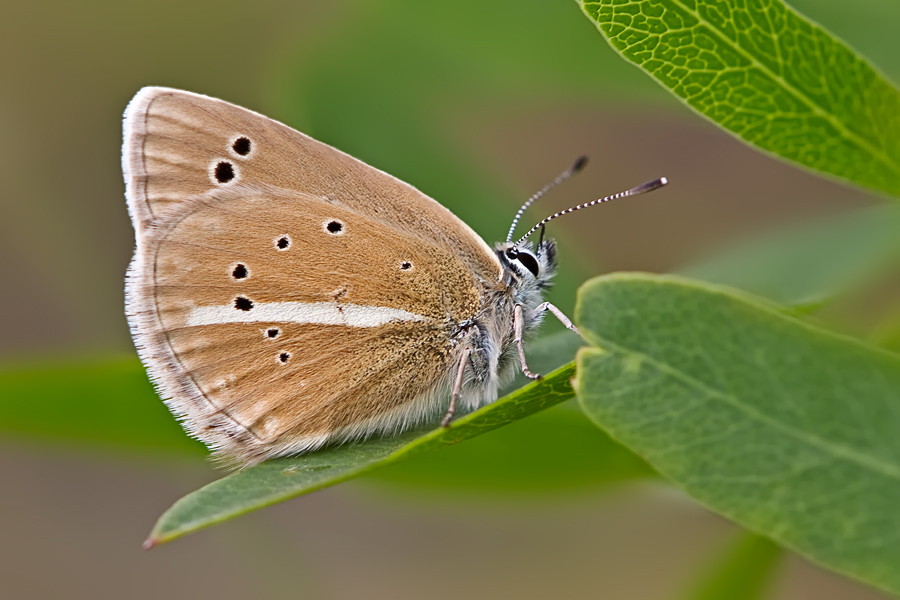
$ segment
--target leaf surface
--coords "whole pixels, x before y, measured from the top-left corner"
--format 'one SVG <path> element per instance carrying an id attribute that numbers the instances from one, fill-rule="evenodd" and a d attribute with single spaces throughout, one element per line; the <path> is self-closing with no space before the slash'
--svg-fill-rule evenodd
<path id="1" fill-rule="evenodd" d="M 709 508 L 830 568 L 895 593 L 900 593 L 900 460 L 900 357 L 812 326 L 782 314 L 776 306 L 728 289 L 670 276 L 620 274 L 591 280 L 582 288 L 575 319 L 594 347 L 579 351 L 577 388 L 582 409 L 614 438 L 647 460 L 655 468 Z"/>
<path id="2" fill-rule="evenodd" d="M 778 0 L 606 0 L 578 2 L 615 50 L 652 76 L 693 109 L 741 139 L 765 151 L 808 168 L 896 196 L 900 194 L 900 94 L 883 75 L 849 47 Z"/>

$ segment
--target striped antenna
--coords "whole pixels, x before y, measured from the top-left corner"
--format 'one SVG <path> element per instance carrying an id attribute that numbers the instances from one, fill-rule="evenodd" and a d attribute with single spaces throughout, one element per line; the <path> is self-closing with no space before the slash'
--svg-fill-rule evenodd
<path id="1" fill-rule="evenodd" d="M 533 233 L 550 221 L 569 213 L 619 198 L 638 195 L 652 191 L 664 186 L 668 183 L 667 178 L 661 177 L 625 191 L 613 195 L 598 199 L 563 210 L 547 217 L 538 223 L 514 244 L 513 248 L 517 247 Z"/>
<path id="2" fill-rule="evenodd" d="M 553 188 L 584 168 L 588 160 L 587 156 L 580 156 L 572 166 L 558 176 L 552 181 L 526 201 L 518 211 L 513 220 L 506 239 L 507 244 L 511 240 L 515 229 L 521 217 L 527 208 L 537 200 Z"/>

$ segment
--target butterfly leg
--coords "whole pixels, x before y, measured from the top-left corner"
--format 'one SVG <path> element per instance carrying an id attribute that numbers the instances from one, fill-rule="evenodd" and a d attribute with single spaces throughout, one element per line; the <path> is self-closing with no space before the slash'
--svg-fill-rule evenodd
<path id="1" fill-rule="evenodd" d="M 545 311 L 549 311 L 567 328 L 582 337 L 579 330 L 563 312 L 555 306 L 548 302 L 544 302 L 535 309 L 534 314 L 538 314 Z"/>
<path id="2" fill-rule="evenodd" d="M 447 411 L 441 422 L 441 428 L 448 428 L 456 409 L 456 405 L 460 395 L 464 377 L 465 369 L 468 363 L 469 358 L 472 352 L 472 348 L 466 348 L 463 353 L 459 365 L 457 376 L 455 380 L 451 395 L 451 400 Z"/>
<path id="3" fill-rule="evenodd" d="M 523 336 L 524 322 L 522 304 L 516 304 L 514 310 L 514 341 L 517 346 L 522 371 L 525 376 L 531 379 L 540 379 L 541 375 L 533 373 L 528 369 L 524 352 Z"/>
<path id="4" fill-rule="evenodd" d="M 540 374 L 535 374 L 528 369 L 524 353 L 523 334 L 524 324 L 523 309 L 521 305 L 517 304 L 514 310 L 514 331 L 515 335 L 514 340 L 517 346 L 519 356 L 523 374 L 530 379 L 541 379 Z M 549 310 L 565 327 L 578 334 L 581 335 L 577 328 L 565 314 L 556 307 L 548 302 L 544 302 L 537 307 L 533 314 L 536 315 Z"/>

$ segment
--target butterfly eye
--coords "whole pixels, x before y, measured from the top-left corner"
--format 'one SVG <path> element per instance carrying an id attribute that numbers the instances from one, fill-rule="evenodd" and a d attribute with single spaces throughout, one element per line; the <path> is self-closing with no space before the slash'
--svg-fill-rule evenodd
<path id="1" fill-rule="evenodd" d="M 518 261 L 536 277 L 538 277 L 540 270 L 539 264 L 536 258 L 528 252 L 518 252 L 516 258 Z"/>

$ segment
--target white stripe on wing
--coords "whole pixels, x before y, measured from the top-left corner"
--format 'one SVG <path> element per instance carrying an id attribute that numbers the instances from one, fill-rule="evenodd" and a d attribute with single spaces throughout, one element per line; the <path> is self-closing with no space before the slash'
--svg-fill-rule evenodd
<path id="1" fill-rule="evenodd" d="M 255 323 L 253 322 L 341 325 L 352 327 L 377 327 L 393 321 L 425 321 L 429 318 L 399 309 L 346 303 L 320 302 L 311 303 L 299 302 L 274 302 L 272 303 L 253 303 L 249 310 L 238 309 L 234 304 L 215 306 L 202 306 L 192 308 L 187 318 L 187 326 L 194 326 L 233 323 Z"/>

